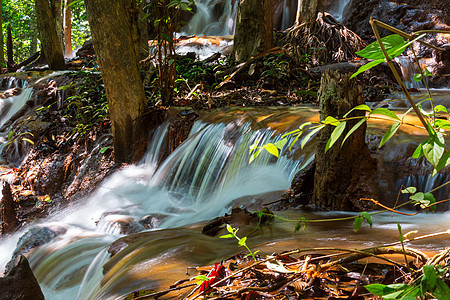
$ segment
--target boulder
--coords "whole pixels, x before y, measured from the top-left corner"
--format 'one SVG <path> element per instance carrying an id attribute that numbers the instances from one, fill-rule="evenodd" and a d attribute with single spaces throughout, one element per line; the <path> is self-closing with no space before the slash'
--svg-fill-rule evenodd
<path id="1" fill-rule="evenodd" d="M 5 277 L 0 278 L 0 300 L 43 300 L 44 296 L 37 280 L 33 274 L 27 259 L 23 256 L 20 256 L 18 263 L 10 271 Z"/>

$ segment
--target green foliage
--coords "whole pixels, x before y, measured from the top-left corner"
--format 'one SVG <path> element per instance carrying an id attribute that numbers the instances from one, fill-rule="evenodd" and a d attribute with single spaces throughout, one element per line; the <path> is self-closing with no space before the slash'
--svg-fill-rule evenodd
<path id="1" fill-rule="evenodd" d="M 11 26 L 13 41 L 13 49 L 14 59 L 16 63 L 24 60 L 39 50 L 39 45 L 35 9 L 34 0 L 2 0 L 3 18 L 3 32 L 6 33 L 6 28 L 9 23 Z M 88 23 L 83 1 L 73 1 L 71 6 L 72 16 L 72 41 L 74 50 L 84 43 L 86 37 L 90 35 Z M 6 34 L 4 34 L 4 45 L 6 45 Z"/>
<path id="2" fill-rule="evenodd" d="M 101 75 L 95 72 L 85 71 L 79 71 L 70 75 L 75 79 L 68 85 L 59 87 L 58 89 L 65 92 L 67 96 L 62 107 L 63 111 L 62 113 L 67 122 L 73 129 L 69 135 L 80 137 L 85 135 L 94 128 L 100 126 L 109 120 L 109 109 L 105 91 Z M 54 103 L 36 110 L 43 117 L 47 115 L 49 111 L 56 103 Z"/>
<path id="3" fill-rule="evenodd" d="M 448 266 L 444 268 L 439 266 L 431 265 L 426 265 L 422 267 L 419 278 L 421 280 L 416 280 L 408 284 L 404 284 L 402 283 L 386 285 L 382 284 L 374 284 L 366 285 L 365 288 L 374 295 L 380 296 L 384 299 L 414 300 L 418 297 L 422 298 L 427 294 L 432 294 L 430 295 L 439 300 L 445 300 L 450 299 L 450 289 L 443 279 L 443 277 Z"/>
<path id="4" fill-rule="evenodd" d="M 194 0 L 173 0 L 169 2 L 168 0 L 163 0 L 161 1 L 151 1 L 145 8 L 148 12 L 145 18 L 152 17 L 153 23 L 156 33 L 156 52 L 158 73 L 157 80 L 159 87 L 159 91 L 164 105 L 168 106 L 172 104 L 174 93 L 176 70 L 176 60 L 174 40 L 174 33 L 178 31 L 185 23 L 179 20 L 180 11 L 192 11 L 191 6 Z"/>
<path id="5" fill-rule="evenodd" d="M 7 140 L 8 140 L 5 145 L 5 147 L 6 149 L 10 147 L 11 145 L 22 141 L 27 143 L 31 145 L 34 145 L 34 143 L 31 139 L 26 137 L 27 136 L 29 136 L 34 137 L 34 136 L 31 132 L 27 132 L 17 133 L 13 131 L 10 131 L 8 134 Z"/>
<path id="6" fill-rule="evenodd" d="M 411 195 L 409 198 L 415 206 L 419 206 L 422 209 L 428 209 L 431 205 L 431 210 L 434 211 L 436 210 L 436 206 L 432 204 L 436 203 L 436 200 L 432 193 L 428 192 L 429 193 L 417 192 L 417 188 L 413 187 L 409 187 L 402 190 L 401 189 L 401 193 L 405 194 L 409 194 Z"/>
<path id="7" fill-rule="evenodd" d="M 361 229 L 364 219 L 369 225 L 371 229 L 373 224 L 371 216 L 368 212 L 362 211 L 364 212 L 358 213 L 360 214 L 356 217 L 355 217 L 353 225 L 353 231 L 356 233 Z"/>
<path id="8" fill-rule="evenodd" d="M 248 247 L 246 243 L 247 237 L 245 237 L 239 238 L 237 235 L 239 228 L 234 228 L 230 225 L 228 223 L 226 227 L 229 234 L 223 235 L 219 237 L 222 238 L 233 238 L 237 239 L 239 247 L 245 247 L 249 253 L 245 256 L 249 256 L 252 257 L 256 262 L 256 253 L 260 251 L 258 250 L 254 252 Z"/>

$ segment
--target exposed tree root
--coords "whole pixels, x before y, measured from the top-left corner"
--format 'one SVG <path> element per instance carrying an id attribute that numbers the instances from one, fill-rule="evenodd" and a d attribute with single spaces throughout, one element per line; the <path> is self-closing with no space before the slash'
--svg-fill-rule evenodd
<path id="1" fill-rule="evenodd" d="M 335 62 L 345 61 L 355 57 L 355 52 L 360 50 L 366 43 L 356 34 L 338 22 L 329 14 L 325 12 L 319 12 L 315 21 L 311 22 L 307 22 L 297 25 L 290 29 L 287 36 L 286 51 L 298 59 L 304 58 L 305 53 L 311 54 L 312 64 Z"/>

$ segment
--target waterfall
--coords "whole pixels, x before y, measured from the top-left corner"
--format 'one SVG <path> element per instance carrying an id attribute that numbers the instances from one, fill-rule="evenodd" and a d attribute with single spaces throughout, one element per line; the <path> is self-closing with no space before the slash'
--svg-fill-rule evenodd
<path id="1" fill-rule="evenodd" d="M 422 89 L 420 88 L 425 88 L 425 87 L 422 81 L 417 82 L 417 81 L 412 80 L 414 75 L 419 73 L 418 67 L 416 64 L 410 57 L 406 56 L 400 56 L 393 59 L 399 64 L 400 68 L 403 82 L 408 89 L 413 88 Z"/>
<path id="2" fill-rule="evenodd" d="M 66 210 L 54 214 L 37 224 L 29 225 L 0 243 L 0 266 L 4 267 L 17 244 L 17 249 L 28 249 L 30 245 L 41 245 L 28 252 L 27 256 L 47 299 L 73 299 L 76 294 L 79 300 L 106 299 L 116 299 L 133 290 L 143 288 L 155 283 L 148 270 L 157 270 L 158 265 L 186 256 L 196 264 L 208 263 L 213 257 L 226 257 L 236 248 L 218 249 L 214 238 L 201 235 L 197 223 L 224 214 L 236 199 L 246 196 L 287 189 L 296 172 L 306 163 L 313 159 L 314 142 L 308 143 L 304 150 L 287 151 L 289 144 L 282 150 L 278 159 L 264 151 L 249 165 L 249 146 L 255 143 L 261 145 L 279 140 L 282 133 L 295 129 L 302 122 L 317 120 L 317 108 L 306 107 L 302 108 L 267 108 L 261 109 L 231 108 L 214 111 L 201 117 L 192 128 L 188 139 L 163 161 L 161 155 L 167 137 L 168 123 L 164 124 L 155 132 L 147 155 L 140 164 L 127 167 L 108 178 L 93 194 Z M 124 253 L 112 257 L 107 251 L 118 238 L 139 232 L 129 237 L 139 244 L 128 247 Z M 292 228 L 283 230 L 283 239 L 292 238 Z M 323 235 L 313 233 L 308 239 L 312 240 Z M 275 234 L 265 238 L 275 240 L 280 237 Z M 126 247 L 119 242 L 115 247 Z M 415 184 L 412 179 L 407 184 Z"/>
<path id="3" fill-rule="evenodd" d="M 197 9 L 196 13 L 189 22 L 182 30 L 184 32 L 188 35 L 215 35 L 213 36 L 233 35 L 235 27 L 235 19 L 237 11 L 238 1 L 226 0 L 196 0 L 195 3 Z"/>
<path id="4" fill-rule="evenodd" d="M 350 1 L 351 0 L 338 0 L 337 2 L 330 11 L 330 12 L 334 17 L 337 21 L 342 22 L 344 10 L 346 6 Z"/>

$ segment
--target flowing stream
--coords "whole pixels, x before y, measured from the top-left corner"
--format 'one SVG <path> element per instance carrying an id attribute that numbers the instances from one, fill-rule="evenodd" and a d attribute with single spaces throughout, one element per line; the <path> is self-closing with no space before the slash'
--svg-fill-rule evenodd
<path id="1" fill-rule="evenodd" d="M 128 167 L 113 175 L 101 185 L 95 193 L 70 209 L 58 213 L 38 223 L 28 226 L 0 243 L 0 265 L 4 268 L 15 248 L 26 248 L 31 244 L 43 244 L 27 253 L 31 266 L 42 287 L 47 299 L 119 299 L 128 293 L 140 289 L 163 289 L 176 280 L 190 277 L 184 274 L 187 267 L 212 263 L 228 257 L 238 250 L 233 242 L 205 236 L 200 233 L 203 221 L 225 214 L 237 199 L 241 199 L 239 203 L 248 203 L 266 198 L 265 193 L 288 189 L 295 173 L 313 159 L 314 140 L 304 150 L 282 151 L 279 160 L 264 152 L 249 166 L 249 146 L 256 142 L 260 145 L 278 140 L 282 133 L 293 129 L 303 122 L 317 120 L 317 107 L 297 108 L 234 108 L 222 109 L 205 115 L 193 126 L 189 138 L 164 161 L 158 156 L 164 146 L 167 124 L 162 125 L 155 133 L 147 155 L 140 164 Z M 374 218 L 375 228 L 356 235 L 351 234 L 351 221 L 311 227 L 304 232 L 293 235 L 293 224 L 279 222 L 250 238 L 251 244 L 266 253 L 304 246 L 332 245 L 362 247 L 395 241 L 396 222 L 401 221 L 406 231 L 418 229 L 423 233 L 446 230 L 450 227 L 449 214 L 445 212 L 416 218 L 390 219 L 390 215 L 382 215 Z M 417 132 L 418 136 L 402 134 L 395 136 L 380 155 L 385 172 L 393 172 L 388 166 L 404 159 L 406 145 L 416 145 L 424 132 Z M 418 184 L 418 188 L 430 188 L 450 179 L 447 173 L 431 179 L 418 171 L 408 177 L 380 181 L 380 189 L 393 190 L 399 185 Z M 302 216 L 309 218 L 328 217 L 350 213 L 313 213 L 294 211 L 281 213 L 298 220 Z M 448 245 L 448 240 L 438 240 L 430 244 L 425 242 L 420 246 L 429 251 L 435 251 Z M 137 231 L 141 234 L 128 236 L 131 240 L 128 247 L 115 240 Z M 387 128 L 389 124 L 379 123 L 369 129 L 369 134 L 377 135 L 376 131 Z M 411 162 L 407 168 L 426 169 L 426 165 Z M 107 250 L 119 246 L 119 252 L 111 258 Z"/>

